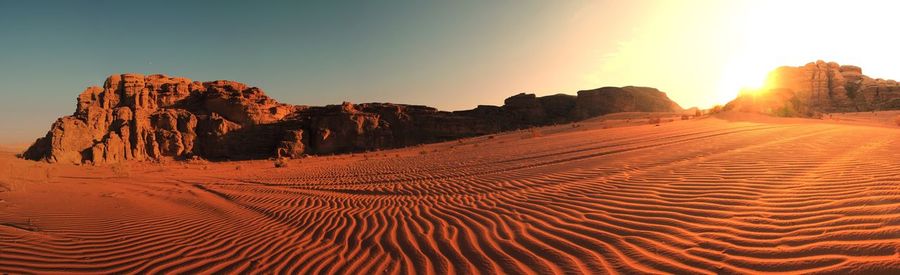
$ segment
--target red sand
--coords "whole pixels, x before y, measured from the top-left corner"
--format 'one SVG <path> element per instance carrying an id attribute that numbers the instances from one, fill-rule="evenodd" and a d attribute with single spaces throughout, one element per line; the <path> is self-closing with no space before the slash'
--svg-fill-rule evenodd
<path id="1" fill-rule="evenodd" d="M 851 118 L 882 127 L 847 125 L 846 121 L 782 119 L 740 115 L 604 129 L 628 122 L 595 119 L 576 128 L 566 125 L 411 148 L 348 156 L 320 157 L 291 161 L 289 168 L 275 169 L 271 161 L 84 167 L 40 164 L 2 157 L 0 169 L 0 273 L 341 273 L 345 274 L 408 273 L 664 273 L 685 274 L 754 273 L 900 273 L 900 128 L 860 114 Z"/>

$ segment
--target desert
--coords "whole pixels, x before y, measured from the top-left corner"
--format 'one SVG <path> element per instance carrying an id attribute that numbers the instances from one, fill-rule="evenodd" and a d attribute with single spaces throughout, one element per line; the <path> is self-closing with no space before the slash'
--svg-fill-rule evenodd
<path id="1" fill-rule="evenodd" d="M 897 170 L 898 127 L 877 119 L 899 115 L 895 112 L 845 114 L 844 119 L 811 120 L 728 113 L 682 120 L 672 115 L 658 125 L 647 123 L 648 113 L 615 114 L 569 125 L 550 126 L 394 150 L 290 160 L 286 168 L 277 168 L 268 160 L 232 162 L 180 162 L 102 167 L 34 163 L 6 156 L 2 167 L 5 192 L 0 192 L 0 270 L 11 273 L 284 273 L 403 274 L 490 273 L 546 274 L 559 273 L 660 273 L 683 274 L 768 273 L 892 273 L 900 270 Z"/>
<path id="2" fill-rule="evenodd" d="M 900 1 L 780 0 L 370 1 L 170 1 L 46 0 L 42 1 L 0 1 L 0 233 L 0 275 L 39 274 L 535 274 L 900 274 L 900 89 L 895 20 Z"/>

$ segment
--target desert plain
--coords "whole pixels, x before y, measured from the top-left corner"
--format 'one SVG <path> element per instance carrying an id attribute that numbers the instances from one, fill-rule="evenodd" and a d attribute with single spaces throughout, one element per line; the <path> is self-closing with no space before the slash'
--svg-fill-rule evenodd
<path id="1" fill-rule="evenodd" d="M 647 122 L 648 113 L 613 114 L 575 123 L 543 127 L 393 150 L 295 159 L 278 169 L 271 160 L 228 162 L 134 162 L 96 167 L 24 161 L 7 152 L 0 162 L 0 273 L 111 273 L 446 274 L 575 274 L 688 274 L 831 273 L 900 274 L 900 129 L 893 120 L 900 112 L 876 112 L 833 114 L 820 119 L 778 118 L 741 113 L 725 113 L 682 120 L 677 115 L 664 117 L 658 125 Z"/>

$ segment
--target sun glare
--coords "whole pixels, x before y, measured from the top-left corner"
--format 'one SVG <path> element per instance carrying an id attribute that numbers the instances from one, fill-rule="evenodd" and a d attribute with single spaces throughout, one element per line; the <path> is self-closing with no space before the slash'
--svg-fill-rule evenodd
<path id="1" fill-rule="evenodd" d="M 732 62 L 723 70 L 715 97 L 717 102 L 723 104 L 728 102 L 738 96 L 742 91 L 757 90 L 763 88 L 766 76 L 772 68 L 764 65 L 756 64 L 752 62 Z"/>
<path id="2" fill-rule="evenodd" d="M 733 3 L 731 8 L 740 11 L 724 23 L 735 37 L 723 38 L 734 44 L 726 50 L 728 59 L 721 68 L 715 91 L 709 95 L 718 103 L 723 104 L 733 99 L 743 91 L 764 89 L 767 73 L 780 66 L 799 66 L 821 59 L 838 62 L 844 65 L 864 65 L 872 75 L 891 75 L 882 71 L 897 70 L 881 65 L 885 53 L 892 52 L 890 48 L 897 39 L 886 39 L 878 25 L 878 16 L 887 16 L 888 11 L 897 9 L 899 4 L 889 4 L 895 7 L 874 10 L 870 7 L 875 1 L 863 1 L 859 5 L 811 4 L 820 2 L 796 1 L 755 1 Z M 854 33 L 856 37 L 879 37 L 883 43 L 868 43 L 860 46 L 858 41 L 851 39 L 824 39 L 839 33 Z M 845 20 L 821 20 L 821 14 L 841 14 L 846 16 Z M 821 22 L 816 27 L 809 27 L 796 22 Z M 848 48 L 864 48 L 860 51 L 847 51 Z M 809 10 L 809 12 L 797 13 L 798 10 Z"/>

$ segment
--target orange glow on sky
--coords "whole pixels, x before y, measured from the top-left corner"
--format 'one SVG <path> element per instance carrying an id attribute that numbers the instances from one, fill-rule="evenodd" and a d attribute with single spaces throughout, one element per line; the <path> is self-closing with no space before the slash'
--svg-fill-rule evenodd
<path id="1" fill-rule="evenodd" d="M 604 85 L 645 85 L 661 89 L 684 107 L 698 106 L 705 108 L 717 104 L 723 104 L 734 98 L 742 88 L 757 88 L 762 85 L 767 72 L 784 65 L 799 66 L 819 59 L 863 67 L 864 73 L 875 78 L 900 79 L 900 67 L 896 58 L 898 38 L 891 33 L 890 26 L 897 26 L 895 13 L 900 9 L 900 3 L 883 1 L 661 1 L 649 6 L 639 17 L 617 20 L 608 17 L 595 19 L 592 23 L 581 25 L 585 32 L 608 25 L 623 26 L 615 21 L 634 23 L 627 37 L 619 42 L 616 49 L 594 57 L 595 70 L 585 72 L 582 88 Z M 601 35 L 589 37 L 599 40 L 607 39 Z"/>

